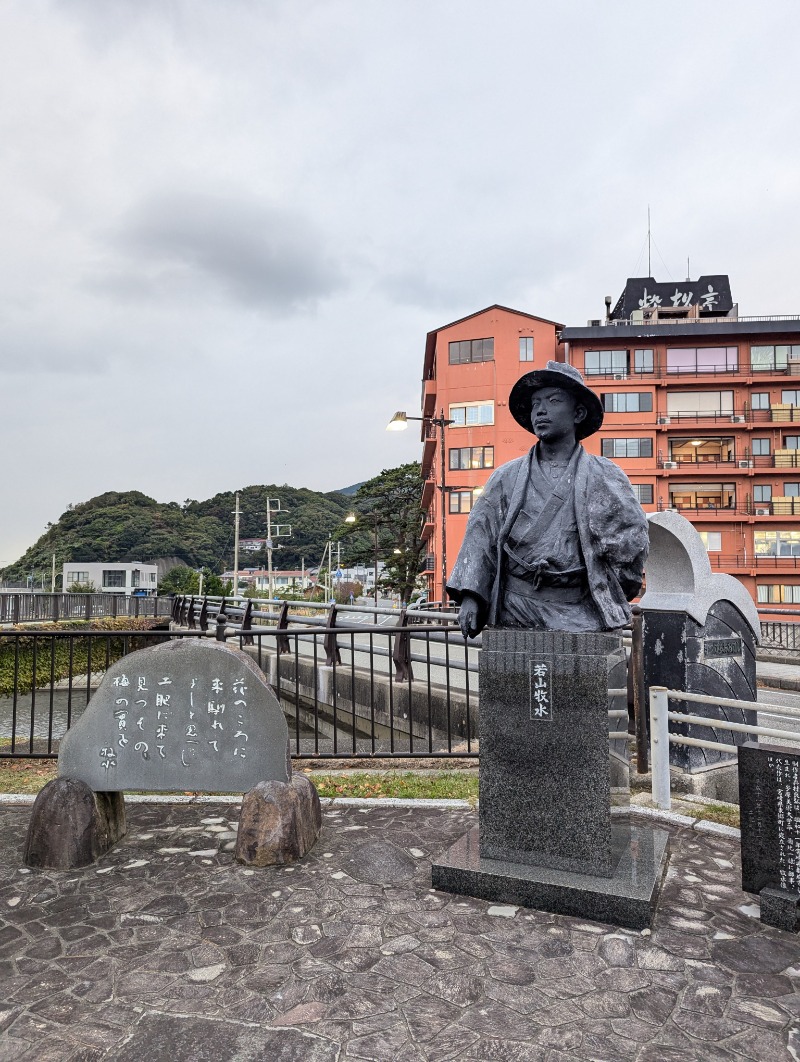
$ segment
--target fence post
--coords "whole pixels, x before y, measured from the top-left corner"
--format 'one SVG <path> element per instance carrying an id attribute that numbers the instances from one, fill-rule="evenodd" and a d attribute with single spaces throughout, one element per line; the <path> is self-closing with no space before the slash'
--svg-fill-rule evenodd
<path id="1" fill-rule="evenodd" d="M 85 617 L 86 621 L 90 621 L 92 618 L 92 595 L 87 593 L 85 596 Z"/>
<path id="2" fill-rule="evenodd" d="M 667 810 L 671 807 L 669 760 L 669 723 L 668 719 L 669 703 L 667 687 L 651 686 L 650 691 L 651 764 L 652 774 L 652 798 L 656 807 Z"/>
<path id="3" fill-rule="evenodd" d="M 631 668 L 637 759 L 637 773 L 646 774 L 649 766 L 648 761 L 647 723 L 643 649 L 643 614 L 640 606 L 632 606 L 632 625 Z"/>

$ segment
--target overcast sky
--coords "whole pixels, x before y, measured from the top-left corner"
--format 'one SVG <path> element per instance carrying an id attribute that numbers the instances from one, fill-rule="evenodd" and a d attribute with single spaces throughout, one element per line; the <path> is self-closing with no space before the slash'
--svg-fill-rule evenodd
<path id="1" fill-rule="evenodd" d="M 733 0 L 668 5 L 518 0 L 0 0 L 0 468 L 0 564 L 12 562 L 68 507 L 107 490 L 140 490 L 160 500 L 179 502 L 266 481 L 331 491 L 418 456 L 418 435 L 383 431 L 395 409 L 418 413 L 424 338 L 429 330 L 496 302 L 574 325 L 602 315 L 605 294 L 618 298 L 628 275 L 646 275 L 647 206 L 652 210 L 653 272 L 660 281 L 705 273 L 728 273 L 742 314 L 800 314 L 797 253 L 800 174 L 797 59 L 800 6 L 793 0 L 760 5 Z"/>

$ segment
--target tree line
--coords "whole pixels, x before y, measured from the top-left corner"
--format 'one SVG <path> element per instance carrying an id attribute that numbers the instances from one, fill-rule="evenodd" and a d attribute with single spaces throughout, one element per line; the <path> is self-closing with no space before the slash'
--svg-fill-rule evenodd
<path id="1" fill-rule="evenodd" d="M 272 484 L 248 486 L 239 491 L 240 538 L 266 538 L 268 500 L 281 502 L 281 513 L 273 513 L 272 521 L 291 526 L 291 536 L 274 540 L 273 567 L 283 569 L 319 566 L 329 538 L 341 542 L 342 565 L 373 562 L 377 540 L 378 559 L 386 565 L 387 581 L 408 600 L 422 566 L 425 548 L 420 538 L 424 519 L 420 507 L 422 486 L 419 463 L 412 463 L 384 471 L 361 485 L 353 495 Z M 55 554 L 57 574 L 67 562 L 152 562 L 171 557 L 173 566 L 205 570 L 207 580 L 233 567 L 235 491 L 222 492 L 205 501 L 188 499 L 181 505 L 175 502 L 160 503 L 138 491 L 108 492 L 68 508 L 16 562 L 0 570 L 3 582 L 50 586 L 52 558 Z M 266 546 L 256 551 L 240 551 L 239 567 L 266 568 Z"/>

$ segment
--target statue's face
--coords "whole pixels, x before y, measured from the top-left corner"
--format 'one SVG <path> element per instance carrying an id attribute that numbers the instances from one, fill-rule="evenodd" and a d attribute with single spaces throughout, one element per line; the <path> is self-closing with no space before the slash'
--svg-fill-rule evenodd
<path id="1" fill-rule="evenodd" d="M 540 440 L 547 442 L 555 442 L 570 436 L 574 439 L 576 435 L 576 426 L 586 417 L 586 410 L 569 391 L 556 387 L 544 387 L 534 393 L 531 405 L 531 426 L 534 433 Z"/>

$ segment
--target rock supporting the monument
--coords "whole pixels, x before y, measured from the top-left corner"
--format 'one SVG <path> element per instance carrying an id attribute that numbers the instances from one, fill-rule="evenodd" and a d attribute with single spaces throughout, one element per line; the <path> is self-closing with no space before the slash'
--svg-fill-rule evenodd
<path id="1" fill-rule="evenodd" d="M 319 835 L 322 817 L 320 801 L 314 784 L 304 775 L 294 774 L 289 783 L 272 781 L 259 783 L 248 792 L 243 799 L 235 855 L 239 862 L 258 867 L 290 863 L 302 858 L 314 845 Z"/>
<path id="2" fill-rule="evenodd" d="M 23 852 L 23 861 L 26 866 L 35 868 L 68 869 L 89 865 L 106 853 L 126 832 L 125 808 L 122 793 L 95 792 L 83 781 L 71 778 L 60 777 L 50 781 L 38 794 L 33 807 Z"/>

